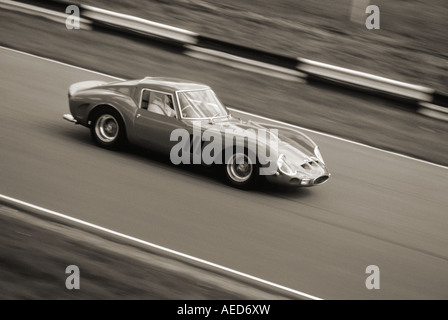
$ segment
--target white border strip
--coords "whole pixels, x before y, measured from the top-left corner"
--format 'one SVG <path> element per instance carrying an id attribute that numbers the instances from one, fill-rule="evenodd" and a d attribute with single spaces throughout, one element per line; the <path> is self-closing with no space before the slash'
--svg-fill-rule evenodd
<path id="1" fill-rule="evenodd" d="M 448 166 L 438 164 L 398 153 L 382 149 L 364 144 L 329 134 L 314 130 L 309 129 L 277 120 L 272 119 L 236 109 L 232 108 L 228 108 L 231 110 L 237 111 L 237 112 L 248 115 L 252 117 L 262 119 L 297 129 L 302 130 L 337 140 L 368 148 L 374 150 L 397 156 L 416 161 L 425 164 L 445 169 L 448 169 Z M 95 71 L 65 63 L 52 59 L 43 57 L 25 52 L 1 46 L 0 48 L 22 54 L 30 56 L 46 61 L 62 65 L 76 69 L 121 81 L 126 79 L 119 78 L 108 74 Z"/>
<path id="2" fill-rule="evenodd" d="M 192 256 L 151 243 L 137 238 L 102 227 L 61 213 L 43 208 L 11 197 L 0 194 L 0 198 L 24 206 L 55 216 L 95 229 L 107 233 L 153 248 L 190 260 L 236 275 L 282 290 L 303 297 L 314 300 L 321 300 L 323 299 L 281 285 L 244 273 Z"/>

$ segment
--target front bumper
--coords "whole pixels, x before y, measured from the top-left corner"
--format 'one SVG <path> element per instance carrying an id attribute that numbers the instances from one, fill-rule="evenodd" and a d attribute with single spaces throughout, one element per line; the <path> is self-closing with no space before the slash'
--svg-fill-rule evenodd
<path id="1" fill-rule="evenodd" d="M 63 120 L 64 119 L 75 124 L 77 124 L 78 123 L 76 119 L 74 118 L 72 114 L 64 114 L 63 116 Z"/>
<path id="2" fill-rule="evenodd" d="M 267 175 L 266 178 L 269 182 L 292 186 L 297 187 L 309 187 L 323 184 L 330 178 L 331 174 L 327 170 L 323 170 L 321 174 L 311 177 L 303 177 L 298 174 L 291 176 L 286 175 L 278 171 L 273 175 Z"/>

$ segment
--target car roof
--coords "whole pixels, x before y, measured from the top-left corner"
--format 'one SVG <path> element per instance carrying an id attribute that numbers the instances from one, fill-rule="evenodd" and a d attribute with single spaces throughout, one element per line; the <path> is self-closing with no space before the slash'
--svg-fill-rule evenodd
<path id="1" fill-rule="evenodd" d="M 176 78 L 158 77 L 146 77 L 137 82 L 150 89 L 151 89 L 169 92 L 179 91 L 186 90 L 193 90 L 210 89 L 207 85 L 186 80 Z"/>

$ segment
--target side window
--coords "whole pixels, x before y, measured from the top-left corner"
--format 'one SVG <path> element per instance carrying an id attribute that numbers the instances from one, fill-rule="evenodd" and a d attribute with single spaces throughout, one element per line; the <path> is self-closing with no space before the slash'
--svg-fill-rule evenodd
<path id="1" fill-rule="evenodd" d="M 147 90 L 143 90 L 142 97 L 141 108 L 146 109 L 151 112 L 172 117 L 176 117 L 176 113 L 174 107 L 172 95 L 160 92 Z"/>
<path id="2" fill-rule="evenodd" d="M 176 117 L 176 113 L 174 107 L 173 101 L 173 97 L 170 95 L 166 95 L 163 97 L 164 105 L 164 110 L 168 117 Z"/>
<path id="3" fill-rule="evenodd" d="M 141 104 L 141 108 L 144 109 L 148 109 L 149 101 L 150 91 L 144 89 L 142 93 L 142 97 L 140 98 L 142 99 Z"/>

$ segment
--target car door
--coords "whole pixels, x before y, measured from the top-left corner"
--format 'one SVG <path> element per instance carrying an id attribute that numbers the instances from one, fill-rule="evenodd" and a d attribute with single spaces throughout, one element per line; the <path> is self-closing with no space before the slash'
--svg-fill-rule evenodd
<path id="1" fill-rule="evenodd" d="M 138 111 L 136 114 L 134 124 L 137 137 L 140 141 L 140 143 L 146 147 L 152 148 L 169 154 L 170 150 L 177 142 L 175 141 L 170 141 L 170 137 L 173 130 L 180 128 L 184 128 L 183 123 L 179 120 L 174 98 L 171 93 L 148 89 L 142 89 L 141 95 L 141 99 Z M 160 105 L 154 102 L 160 96 L 162 100 L 167 98 L 171 99 L 172 107 L 174 112 L 168 116 L 168 112 Z"/>

